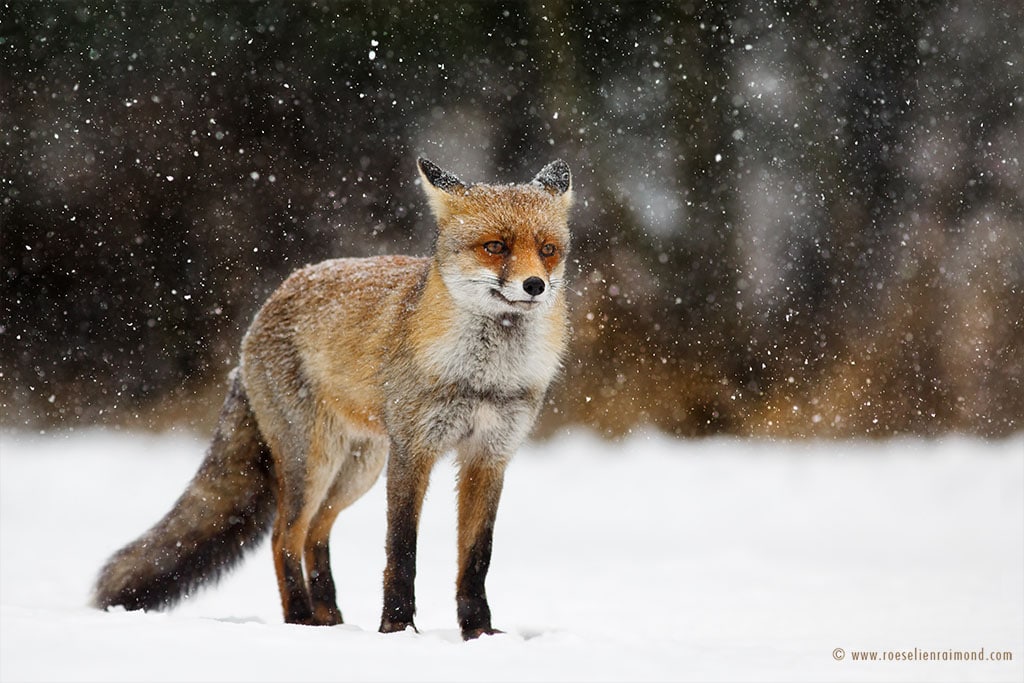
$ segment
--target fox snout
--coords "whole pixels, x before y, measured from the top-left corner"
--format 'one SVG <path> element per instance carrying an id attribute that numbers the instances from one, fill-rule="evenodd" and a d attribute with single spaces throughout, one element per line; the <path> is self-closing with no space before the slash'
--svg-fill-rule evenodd
<path id="1" fill-rule="evenodd" d="M 524 280 L 523 285 L 524 291 L 531 296 L 537 296 L 541 294 L 545 291 L 546 285 L 542 278 L 535 276 L 531 276 Z"/>

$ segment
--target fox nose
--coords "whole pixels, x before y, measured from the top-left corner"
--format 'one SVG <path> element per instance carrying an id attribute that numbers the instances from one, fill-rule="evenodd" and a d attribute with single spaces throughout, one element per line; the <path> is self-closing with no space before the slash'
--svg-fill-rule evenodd
<path id="1" fill-rule="evenodd" d="M 525 292 L 531 296 L 537 296 L 544 292 L 545 288 L 545 281 L 539 277 L 532 276 L 523 281 L 523 288 Z"/>

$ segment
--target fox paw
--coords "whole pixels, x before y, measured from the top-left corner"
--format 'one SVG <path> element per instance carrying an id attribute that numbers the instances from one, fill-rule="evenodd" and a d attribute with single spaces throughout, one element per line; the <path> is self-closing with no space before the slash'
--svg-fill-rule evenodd
<path id="1" fill-rule="evenodd" d="M 474 640 L 484 635 L 492 635 L 503 634 L 506 632 L 496 629 L 488 627 L 484 628 L 477 628 L 465 630 L 462 631 L 462 637 L 464 641 Z"/>
<path id="2" fill-rule="evenodd" d="M 381 633 L 393 633 L 406 631 L 406 630 L 411 628 L 413 632 L 418 633 L 418 631 L 413 622 L 409 621 L 410 622 L 394 622 L 387 620 L 383 620 L 378 631 Z"/>
<path id="3" fill-rule="evenodd" d="M 322 606 L 314 607 L 314 613 L 310 622 L 311 625 L 321 625 L 332 626 L 344 623 L 341 612 L 336 608 L 330 608 Z"/>

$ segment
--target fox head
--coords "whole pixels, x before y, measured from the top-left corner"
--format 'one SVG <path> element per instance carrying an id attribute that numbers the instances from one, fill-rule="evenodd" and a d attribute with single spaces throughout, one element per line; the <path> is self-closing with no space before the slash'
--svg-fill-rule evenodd
<path id="1" fill-rule="evenodd" d="M 418 165 L 424 187 L 438 225 L 435 259 L 442 279 L 458 305 L 487 316 L 547 310 L 561 295 L 570 240 L 567 220 L 572 201 L 571 175 L 567 164 L 560 160 L 549 163 L 528 184 L 506 185 L 468 184 L 424 158 L 419 158 Z"/>

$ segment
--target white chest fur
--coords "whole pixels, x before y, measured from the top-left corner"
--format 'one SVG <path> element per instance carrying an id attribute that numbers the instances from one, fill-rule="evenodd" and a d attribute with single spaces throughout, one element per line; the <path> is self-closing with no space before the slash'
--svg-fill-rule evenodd
<path id="1" fill-rule="evenodd" d="M 441 381 L 462 384 L 481 392 L 513 393 L 522 390 L 537 390 L 543 392 L 558 370 L 561 354 L 560 339 L 553 326 L 562 322 L 542 313 L 507 314 L 499 317 L 488 317 L 460 311 L 456 315 L 456 324 L 429 349 L 425 359 L 429 368 Z"/>

